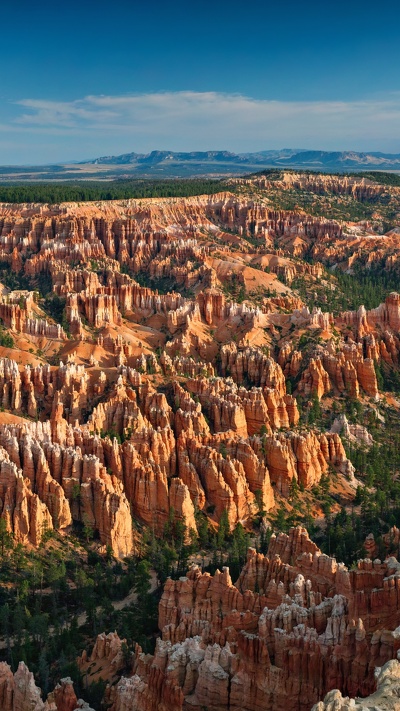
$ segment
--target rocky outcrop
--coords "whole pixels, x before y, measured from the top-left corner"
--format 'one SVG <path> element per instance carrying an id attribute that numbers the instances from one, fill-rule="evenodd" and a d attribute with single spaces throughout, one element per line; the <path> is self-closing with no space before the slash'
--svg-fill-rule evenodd
<path id="1" fill-rule="evenodd" d="M 336 320 L 337 324 L 349 326 L 355 329 L 360 337 L 375 330 L 379 327 L 382 330 L 389 330 L 397 334 L 400 330 L 400 296 L 395 292 L 391 292 L 387 297 L 384 303 L 380 304 L 376 309 L 366 310 L 364 306 L 360 306 L 357 312 L 343 312 Z"/>
<path id="2" fill-rule="evenodd" d="M 397 711 L 399 707 L 400 685 L 400 663 L 396 660 L 390 660 L 381 668 L 376 668 L 376 676 L 377 690 L 372 694 L 365 698 L 351 699 L 347 697 L 343 697 L 339 690 L 330 691 L 326 696 L 323 702 L 314 705 L 311 711 L 346 711 L 352 709 L 361 711 L 364 709 L 379 709 L 382 711 Z"/>
<path id="3" fill-rule="evenodd" d="M 296 211 L 279 211 L 246 196 L 222 193 L 191 198 L 56 205 L 0 206 L 0 258 L 33 288 L 0 294 L 0 318 L 19 337 L 22 355 L 0 358 L 0 405 L 9 424 L 23 418 L 25 425 L 0 424 L 0 445 L 5 452 L 1 469 L 1 512 L 17 539 L 37 545 L 45 528 L 67 530 L 73 521 L 84 521 L 99 533 L 101 543 L 120 557 L 132 552 L 132 515 L 162 534 L 172 512 L 189 529 L 196 530 L 195 510 L 208 514 L 214 526 L 226 509 L 232 529 L 239 521 L 250 525 L 261 504 L 265 511 L 272 510 L 277 496 L 288 497 L 293 480 L 306 489 L 316 485 L 332 466 L 354 484 L 352 467 L 346 458 L 337 427 L 327 435 L 300 425 L 297 394 L 305 398 L 343 395 L 379 398 L 375 365 L 395 369 L 399 362 L 399 296 L 393 292 L 379 308 L 334 315 L 318 307 L 310 308 L 287 286 L 297 275 L 309 281 L 328 279 L 324 270 L 336 246 L 345 260 L 353 257 L 344 224 Z M 355 179 L 328 181 L 322 176 L 308 185 L 317 195 L 332 187 L 337 195 L 376 196 L 373 186 Z M 62 319 L 69 336 L 44 313 L 49 304 L 34 291 L 43 283 L 54 292 L 54 303 L 64 310 Z M 308 180 L 303 176 L 281 178 L 283 190 Z M 343 425 L 344 436 L 368 439 L 368 433 Z M 39 359 L 49 352 L 55 365 L 39 364 Z M 55 338 L 61 342 L 62 362 L 55 356 Z M 306 253 L 315 257 L 313 264 L 298 258 Z M 249 181 L 263 186 L 263 176 Z"/>
<path id="4" fill-rule="evenodd" d="M 112 710 L 164 708 L 178 711 L 187 707 L 255 711 L 261 708 L 277 711 L 287 708 L 306 711 L 329 691 L 326 704 L 342 700 L 338 693 L 331 691 L 339 686 L 343 694 L 367 696 L 375 691 L 375 668 L 389 662 L 381 680 L 396 672 L 398 662 L 390 662 L 400 648 L 396 627 L 399 620 L 398 594 L 390 593 L 389 578 L 397 591 L 399 564 L 391 558 L 384 562 L 360 561 L 357 568 L 351 571 L 319 551 L 304 529 L 296 528 L 288 534 L 273 535 L 266 557 L 250 549 L 247 562 L 237 582 L 233 584 L 227 567 L 212 576 L 193 567 L 184 578 L 166 583 L 159 607 L 159 624 L 162 634 L 153 656 L 145 655 L 136 647 L 131 676 L 122 678 L 111 693 Z M 378 625 L 373 610 L 378 614 L 383 614 Z M 318 704 L 314 709 L 323 711 L 324 705 Z"/>
<path id="5" fill-rule="evenodd" d="M 89 656 L 85 649 L 82 654 L 78 659 L 78 664 L 81 674 L 90 674 L 91 681 L 97 681 L 100 679 L 110 682 L 115 680 L 125 665 L 124 650 L 126 647 L 126 640 L 121 640 L 116 632 L 107 634 L 103 633 L 97 636 L 93 649 Z M 57 691 L 57 686 L 55 692 Z"/>
<path id="6" fill-rule="evenodd" d="M 341 440 L 374 444 L 366 428 L 338 417 L 327 434 L 306 424 L 299 414 L 320 399 L 325 414 L 333 398 L 357 398 L 376 411 L 382 385 L 400 365 L 400 296 L 393 292 L 376 309 L 333 313 L 305 304 L 315 285 L 314 302 L 329 304 L 329 289 L 335 285 L 335 269 L 351 270 L 362 261 L 367 268 L 379 260 L 393 271 L 400 258 L 397 231 L 377 236 L 371 221 L 359 225 L 272 208 L 268 196 L 249 197 L 249 186 L 270 191 L 307 189 L 315 197 L 332 193 L 347 200 L 393 200 L 392 190 L 361 178 L 289 174 L 243 178 L 243 193 L 148 200 L 132 200 L 56 205 L 0 205 L 0 258 L 30 290 L 0 288 L 0 318 L 14 340 L 2 339 L 0 370 L 0 514 L 17 542 L 38 546 L 47 528 L 66 532 L 75 521 L 98 533 L 99 549 L 123 558 L 134 553 L 133 520 L 149 526 L 161 537 L 175 520 L 185 525 L 188 542 L 205 515 L 214 531 L 225 513 L 232 531 L 239 522 L 249 529 L 286 498 L 299 486 L 299 502 L 310 499 L 307 490 L 328 478 L 333 468 L 341 476 L 334 482 L 350 496 L 356 483 Z M 399 562 L 386 554 L 398 553 L 400 534 L 395 527 L 379 541 L 369 535 L 364 545 L 370 556 L 351 570 L 320 552 L 302 528 L 272 537 L 267 556 L 251 550 L 236 583 L 226 568 L 211 575 L 193 566 L 184 577 L 166 582 L 159 609 L 161 637 L 152 656 L 136 647 L 132 659 L 116 634 L 99 635 L 91 654 L 83 653 L 79 663 L 83 672 L 112 680 L 105 701 L 115 711 L 183 710 L 305 711 L 334 689 L 353 697 L 374 692 L 374 669 L 395 657 L 399 648 Z M 72 711 L 81 707 L 69 680 L 62 680 L 45 703 L 24 665 L 13 675 L 5 665 L 0 671 L 0 701 L 6 710 Z M 54 293 L 52 304 L 38 293 Z M 328 704 L 347 703 L 334 695 Z"/>
<path id="7" fill-rule="evenodd" d="M 129 366 L 121 366 L 112 386 L 101 371 L 92 375 L 84 367 L 70 362 L 57 367 L 41 366 L 19 368 L 15 361 L 1 358 L 3 405 L 17 413 L 26 411 L 33 418 L 40 412 L 49 413 L 49 423 L 0 425 L 0 445 L 5 451 L 0 477 L 2 512 L 17 539 L 37 544 L 46 528 L 65 529 L 75 520 L 84 521 L 98 531 L 102 544 L 110 546 L 117 556 L 126 556 L 132 551 L 132 514 L 162 532 L 171 511 L 196 532 L 195 507 L 205 510 L 212 506 L 216 523 L 226 508 L 231 525 L 251 519 L 258 509 L 257 498 L 260 494 L 266 511 L 274 505 L 273 484 L 282 496 L 288 496 L 293 478 L 307 489 L 319 481 L 330 464 L 348 475 L 349 466 L 338 434 L 293 433 L 299 417 L 296 399 L 286 393 L 285 380 L 280 366 L 259 352 L 245 351 L 247 373 L 252 372 L 262 385 L 248 389 L 233 382 L 232 378 L 210 377 L 191 377 L 171 385 L 170 400 L 145 377 L 149 369 L 156 373 L 168 372 L 168 366 L 197 370 L 194 359 L 163 359 L 161 366 L 155 358 L 139 359 L 136 365 L 144 374 Z M 84 424 L 80 422 L 93 403 L 99 400 Z"/>
<path id="8" fill-rule="evenodd" d="M 87 702 L 77 698 L 70 678 L 62 679 L 48 696 L 46 701 L 42 700 L 41 690 L 36 686 L 33 675 L 22 661 L 20 662 L 17 670 L 14 675 L 8 664 L 0 662 L 0 707 L 2 711 L 93 711 Z"/>
<path id="9" fill-rule="evenodd" d="M 274 389 L 281 396 L 286 394 L 285 379 L 282 371 L 279 365 L 270 357 L 264 353 L 258 348 L 246 348 L 239 351 L 235 343 L 229 343 L 221 348 L 221 369 L 224 376 L 231 376 L 236 383 L 241 384 L 246 376 L 254 385 Z"/>
<path id="10" fill-rule="evenodd" d="M 26 666 L 24 662 L 20 662 L 17 671 L 13 674 L 8 664 L 0 662 L 0 704 L 3 711 L 47 711 L 44 702 L 42 701 L 40 689 L 36 686 L 33 675 Z"/>
<path id="11" fill-rule="evenodd" d="M 30 427 L 30 433 L 27 425 L 17 426 L 1 426 L 0 437 L 3 447 L 3 461 L 1 465 L 0 482 L 2 515 L 17 541 L 24 542 L 28 540 L 35 545 L 40 543 L 43 533 L 49 528 L 61 529 L 71 525 L 73 517 L 84 520 L 98 530 L 102 543 L 110 546 L 117 556 L 128 555 L 132 550 L 132 529 L 130 508 L 125 496 L 122 482 L 110 475 L 93 454 L 83 456 L 79 449 L 74 451 L 69 447 L 64 447 L 52 441 L 50 427 Z"/>
<path id="12" fill-rule="evenodd" d="M 82 701 L 80 705 L 79 703 L 74 690 L 73 684 L 70 678 L 64 678 L 56 686 L 53 692 L 48 696 L 47 703 L 51 709 L 51 703 L 53 703 L 58 711 L 75 711 L 80 708 L 82 708 Z"/>
<path id="13" fill-rule="evenodd" d="M 306 396 L 314 394 L 320 398 L 324 395 L 332 392 L 334 388 L 340 393 L 347 392 L 350 397 L 357 399 L 362 391 L 367 395 L 375 399 L 378 397 L 378 387 L 374 365 L 374 361 L 370 358 L 364 358 L 354 343 L 352 346 L 343 345 L 343 350 L 336 353 L 324 352 L 320 358 L 310 360 L 308 367 L 303 371 L 301 379 L 298 385 L 298 391 Z"/>
<path id="14" fill-rule="evenodd" d="M 364 426 L 357 424 L 350 424 L 345 414 L 336 417 L 330 429 L 331 433 L 338 433 L 347 440 L 351 442 L 361 443 L 367 447 L 372 446 L 373 442 L 372 436 Z"/>
<path id="15" fill-rule="evenodd" d="M 8 452 L 2 448 L 2 461 L 0 467 L 0 494 L 1 516 L 6 522 L 8 530 L 12 533 L 16 542 L 23 543 L 29 542 L 36 546 L 40 543 L 45 532 L 53 528 L 53 520 L 48 507 L 40 498 L 38 494 L 33 492 L 29 480 L 25 479 L 20 469 L 10 460 Z M 60 508 L 60 504 L 68 519 L 69 509 L 59 488 L 57 482 L 54 482 L 54 508 L 55 514 Z M 47 487 L 46 493 L 50 491 Z"/>
<path id="16" fill-rule="evenodd" d="M 387 533 L 383 534 L 378 544 L 375 540 L 374 535 L 371 533 L 367 536 L 364 542 L 364 549 L 368 557 L 372 559 L 377 557 L 382 554 L 386 556 L 389 555 L 400 556 L 400 531 L 397 526 L 392 526 Z"/>
<path id="17" fill-rule="evenodd" d="M 282 388 L 278 387 L 251 388 L 237 387 L 230 378 L 198 379 L 194 380 L 190 379 L 187 383 L 188 390 L 197 398 L 210 418 L 215 432 L 231 430 L 245 437 L 265 430 L 270 432 L 274 429 L 298 425 L 299 417 L 297 403 L 293 397 L 285 393 L 284 379 Z"/>

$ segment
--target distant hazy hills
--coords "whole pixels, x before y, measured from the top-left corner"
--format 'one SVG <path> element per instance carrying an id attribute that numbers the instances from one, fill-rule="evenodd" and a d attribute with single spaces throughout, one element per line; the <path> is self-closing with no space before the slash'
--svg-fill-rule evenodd
<path id="1" fill-rule="evenodd" d="M 156 150 L 145 154 L 132 152 L 114 156 L 104 156 L 90 160 L 60 165 L 18 166 L 0 166 L 0 182 L 13 182 L 87 180 L 102 180 L 144 178 L 175 178 L 240 176 L 270 168 L 306 169 L 330 172 L 344 172 L 368 170 L 392 170 L 400 172 L 400 154 L 394 155 L 377 152 L 365 153 L 349 151 L 335 152 L 295 149 L 283 149 L 238 154 L 227 151 L 185 152 L 161 151 Z"/>
<path id="2" fill-rule="evenodd" d="M 262 166 L 297 167 L 323 169 L 360 169 L 364 168 L 389 169 L 400 169 L 400 154 L 394 155 L 377 152 L 371 153 L 363 153 L 350 151 L 334 152 L 296 149 L 283 149 L 238 154 L 226 151 L 188 152 L 154 151 L 146 154 L 128 153 L 117 156 L 105 156 L 89 161 L 82 162 L 82 164 L 97 165 L 119 165 L 144 167 L 155 166 L 166 166 L 185 163 L 200 165 L 217 164 L 227 164 L 244 168 L 248 166 Z"/>
<path id="3" fill-rule="evenodd" d="M 164 163 L 184 163 L 188 162 L 203 163 L 215 162 L 224 163 L 237 163 L 244 164 L 252 162 L 246 155 L 236 154 L 226 151 L 188 152 L 182 152 L 160 151 L 155 150 L 147 154 L 129 153 L 116 156 L 104 156 L 91 161 L 85 161 L 81 163 L 86 164 L 117 165 L 158 165 Z"/>

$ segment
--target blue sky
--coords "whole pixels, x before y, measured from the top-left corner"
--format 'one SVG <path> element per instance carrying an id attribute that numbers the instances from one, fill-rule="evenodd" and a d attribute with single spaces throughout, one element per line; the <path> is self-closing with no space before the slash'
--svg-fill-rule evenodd
<path id="1" fill-rule="evenodd" d="M 2 7 L 0 72 L 0 164 L 57 162 L 132 151 L 145 152 L 154 149 L 187 150 L 225 149 L 240 152 L 292 146 L 301 148 L 400 151 L 400 3 L 390 0 L 374 3 L 369 0 L 251 2 L 197 0 L 161 2 L 111 1 L 25 2 Z"/>

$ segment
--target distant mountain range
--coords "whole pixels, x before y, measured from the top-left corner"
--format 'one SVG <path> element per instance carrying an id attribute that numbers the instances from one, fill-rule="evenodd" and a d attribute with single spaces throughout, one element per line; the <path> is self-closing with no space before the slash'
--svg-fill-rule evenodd
<path id="1" fill-rule="evenodd" d="M 351 151 L 340 151 L 334 152 L 298 149 L 283 149 L 237 154 L 227 151 L 185 152 L 160 151 L 156 150 L 146 154 L 128 153 L 116 156 L 103 156 L 90 161 L 85 161 L 81 164 L 100 165 L 161 166 L 184 163 L 203 164 L 228 164 L 241 167 L 258 165 L 262 166 L 293 167 L 312 167 L 318 169 L 356 169 L 374 168 L 385 169 L 400 169 L 400 154 L 386 154 L 379 152 L 364 153 Z"/>
<path id="2" fill-rule="evenodd" d="M 271 150 L 238 154 L 227 151 L 205 151 L 179 152 L 155 150 L 149 153 L 127 153 L 116 156 L 104 156 L 89 160 L 60 165 L 18 166 L 0 166 L 0 182 L 62 181 L 79 180 L 107 180 L 129 178 L 178 178 L 239 176 L 271 168 L 306 169 L 329 172 L 344 172 L 374 170 L 390 170 L 400 172 L 400 154 L 387 154 L 380 152 L 365 153 L 350 151 L 338 151 L 334 152 L 287 148 L 279 150 Z"/>

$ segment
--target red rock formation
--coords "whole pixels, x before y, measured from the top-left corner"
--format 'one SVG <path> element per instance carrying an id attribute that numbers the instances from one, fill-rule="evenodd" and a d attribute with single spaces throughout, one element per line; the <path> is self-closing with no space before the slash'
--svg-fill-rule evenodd
<path id="1" fill-rule="evenodd" d="M 343 693 L 367 695 L 375 690 L 374 668 L 393 658 L 400 647 L 397 632 L 391 632 L 399 622 L 398 597 L 390 592 L 387 575 L 399 564 L 390 559 L 385 563 L 361 561 L 356 570 L 349 571 L 342 565 L 322 554 L 303 529 L 292 529 L 289 535 L 272 536 L 267 557 L 252 551 L 237 583 L 233 585 L 227 567 L 211 576 L 195 567 L 183 579 L 167 581 L 159 608 L 159 623 L 162 634 L 153 657 L 142 654 L 140 648 L 136 649 L 131 677 L 121 679 L 111 694 L 112 711 L 123 711 L 132 707 L 142 711 L 155 707 L 178 711 L 190 706 L 198 711 L 202 708 L 254 711 L 260 709 L 306 711 L 330 690 L 339 686 Z M 377 632 L 377 619 L 372 613 L 375 597 L 380 599 L 379 609 L 385 611 Z M 397 588 L 398 575 L 396 571 L 393 587 Z"/>
<path id="2" fill-rule="evenodd" d="M 357 699 L 344 698 L 339 690 L 330 691 L 326 696 L 324 700 L 313 706 L 312 711 L 334 711 L 338 709 L 345 711 L 352 709 L 356 711 L 361 711 L 365 709 L 380 709 L 383 711 L 396 711 L 399 707 L 400 677 L 400 663 L 396 660 L 390 660 L 381 668 L 377 668 L 377 690 L 367 698 Z"/>
<path id="3" fill-rule="evenodd" d="M 343 345 L 341 350 L 336 353 L 325 351 L 316 359 L 310 359 L 308 367 L 303 371 L 301 379 L 298 385 L 298 391 L 307 396 L 314 393 L 320 398 L 335 388 L 341 393 L 346 391 L 350 397 L 358 398 L 361 391 L 375 400 L 378 396 L 378 388 L 374 364 L 372 358 L 363 358 L 362 351 L 356 344 Z"/>
<path id="4" fill-rule="evenodd" d="M 77 698 L 70 678 L 63 679 L 56 686 L 53 692 L 49 694 L 46 702 L 42 701 L 41 691 L 35 684 L 34 677 L 24 663 L 20 661 L 17 671 L 13 674 L 8 664 L 0 662 L 0 705 L 1 711 L 93 711 L 87 703 Z"/>
<path id="5" fill-rule="evenodd" d="M 234 343 L 230 343 L 221 348 L 221 367 L 223 375 L 230 375 L 234 381 L 241 384 L 245 375 L 251 382 L 258 386 L 270 388 L 277 390 L 278 394 L 283 396 L 286 393 L 285 380 L 283 373 L 279 365 L 271 358 L 266 355 L 259 349 L 246 348 L 240 351 Z"/>
<path id="6" fill-rule="evenodd" d="M 103 544 L 111 546 L 116 555 L 127 555 L 132 549 L 131 513 L 162 531 L 171 510 L 190 528 L 196 530 L 194 507 L 215 507 L 215 520 L 226 508 L 232 526 L 253 516 L 258 507 L 256 496 L 261 491 L 265 509 L 269 510 L 274 504 L 271 481 L 282 495 L 288 495 L 293 477 L 307 488 L 318 482 L 331 463 L 347 474 L 349 466 L 338 435 L 278 433 L 274 430 L 296 426 L 299 417 L 296 400 L 285 392 L 285 379 L 279 366 L 258 349 L 231 352 L 261 386 L 249 390 L 225 378 L 189 378 L 180 384 L 174 382 L 173 409 L 164 394 L 158 391 L 133 368 L 124 366 L 106 397 L 106 378 L 92 375 L 83 367 L 70 363 L 51 368 L 47 365 L 20 369 L 14 360 L 0 359 L 0 391 L 3 407 L 35 417 L 39 410 L 50 415 L 49 425 L 0 426 L 0 444 L 6 451 L 10 461 L 4 462 L 2 510 L 18 540 L 40 541 L 42 531 L 47 525 L 58 529 L 70 526 L 72 519 L 86 521 L 98 530 Z M 197 370 L 198 366 L 193 359 L 162 360 L 162 365 L 151 356 L 138 359 L 137 367 L 145 372 L 168 373 L 168 367 Z M 83 412 L 99 399 L 85 425 L 80 424 Z M 213 435 L 204 414 L 212 424 Z M 76 494 L 79 489 L 79 506 Z"/>
<path id="7" fill-rule="evenodd" d="M 24 662 L 20 662 L 17 671 L 13 675 L 8 663 L 0 662 L 0 703 L 2 711 L 46 711 L 46 707 L 42 700 L 40 690 L 35 684 L 33 675 L 26 666 Z"/>
<path id="8" fill-rule="evenodd" d="M 47 702 L 48 706 L 53 701 L 56 707 L 57 711 L 75 711 L 78 707 L 78 700 L 75 693 L 71 679 L 66 678 L 61 680 L 59 684 L 57 684 L 53 692 L 49 696 Z"/>
<path id="9" fill-rule="evenodd" d="M 46 528 L 67 530 L 73 521 L 83 521 L 98 531 L 101 544 L 121 558 L 133 551 L 132 516 L 162 535 L 172 515 L 196 531 L 196 509 L 208 515 L 214 527 L 225 510 L 232 529 L 239 521 L 249 527 L 261 507 L 268 513 L 280 497 L 288 497 L 293 480 L 306 489 L 316 485 L 332 466 L 351 480 L 353 472 L 338 433 L 370 443 L 367 431 L 340 422 L 327 434 L 300 425 L 296 396 L 379 398 L 375 366 L 379 362 L 385 373 L 400 366 L 400 296 L 392 292 L 377 309 L 332 314 L 319 308 L 310 309 L 289 287 L 301 275 L 307 290 L 317 283 L 330 287 L 326 265 L 349 270 L 367 255 L 367 266 L 380 260 L 392 269 L 400 262 L 399 241 L 396 230 L 384 236 L 373 234 L 372 222 L 361 228 L 297 211 L 273 210 L 264 199 L 250 200 L 248 188 L 289 190 L 306 188 L 316 196 L 329 193 L 359 200 L 393 199 L 394 191 L 362 178 L 289 174 L 273 182 L 267 175 L 243 179 L 244 193 L 187 198 L 56 205 L 0 206 L 0 261 L 29 281 L 32 291 L 0 292 L 0 317 L 13 336 L 15 348 L 2 347 L 0 368 L 0 514 L 18 542 L 38 545 Z M 304 711 L 335 686 L 352 695 L 373 691 L 373 669 L 398 653 L 399 565 L 395 559 L 363 561 L 351 572 L 320 552 L 301 529 L 284 536 L 273 537 L 267 557 L 252 552 L 235 585 L 226 569 L 211 576 L 193 568 L 184 579 L 167 582 L 160 606 L 161 639 L 153 656 L 135 652 L 132 675 L 107 691 L 113 711 L 184 709 Z M 72 711 L 78 702 L 70 682 L 62 681 L 45 707 L 26 667 L 13 676 L 6 666 L 0 672 L 0 705 L 25 711 L 25 705 L 48 711 Z M 121 639 L 103 635 L 83 665 L 108 666 L 115 680 L 122 665 Z M 33 293 L 45 280 L 60 299 L 66 332 L 45 313 L 49 303 Z M 398 531 L 394 528 L 381 544 L 390 554 L 398 549 Z M 365 545 L 375 558 L 376 544 L 369 536 Z M 226 296 L 240 290 L 237 303 Z M 313 264 L 299 258 L 311 255 Z"/>
<path id="10" fill-rule="evenodd" d="M 115 679 L 119 671 L 121 671 L 125 665 L 123 648 L 126 644 L 126 640 L 121 640 L 115 632 L 107 634 L 103 633 L 97 636 L 92 652 L 89 656 L 85 650 L 78 659 L 78 664 L 81 674 L 90 673 L 91 679 L 95 681 L 102 679 L 110 682 Z"/>
<path id="11" fill-rule="evenodd" d="M 195 530 L 194 507 L 206 512 L 214 507 L 213 521 L 227 508 L 230 524 L 252 521 L 260 491 L 267 512 L 274 506 L 273 485 L 280 495 L 287 496 L 293 479 L 310 488 L 333 466 L 351 478 L 352 472 L 337 433 L 300 432 L 297 402 L 286 383 L 304 396 L 346 393 L 354 397 L 379 397 L 374 362 L 380 360 L 389 368 L 399 366 L 399 297 L 392 293 L 378 309 L 344 313 L 336 318 L 318 308 L 311 310 L 282 284 L 276 296 L 243 299 L 239 305 L 225 296 L 229 273 L 234 275 L 248 297 L 255 272 L 261 277 L 262 289 L 276 284 L 275 273 L 289 281 L 300 274 L 309 280 L 324 278 L 324 266 L 336 247 L 343 260 L 355 259 L 355 246 L 338 222 L 296 212 L 277 211 L 246 197 L 223 193 L 186 199 L 148 200 L 54 206 L 0 206 L 0 260 L 25 273 L 34 288 L 40 275 L 50 276 L 54 293 L 65 300 L 65 317 L 72 337 L 68 340 L 60 326 L 49 322 L 32 292 L 1 293 L 0 316 L 13 331 L 33 338 L 36 348 L 49 348 L 49 340 L 60 339 L 64 363 L 29 366 L 6 358 L 0 358 L 0 405 L 8 415 L 41 420 L 37 426 L 0 426 L 0 443 L 9 458 L 3 461 L 1 511 L 20 540 L 39 541 L 43 525 L 63 529 L 83 517 L 98 529 L 102 542 L 121 556 L 132 550 L 131 515 L 154 525 L 161 534 L 173 507 L 177 517 Z M 331 188 L 337 195 L 376 196 L 376 187 L 359 179 L 296 176 L 282 176 L 282 190 L 305 184 L 318 195 Z M 195 291 L 192 298 L 141 286 L 145 272 L 151 284 L 167 277 Z M 229 240 L 212 241 L 227 228 L 236 254 L 228 253 Z M 312 265 L 293 258 L 307 251 L 319 258 Z M 301 335 L 310 333 L 313 345 L 302 351 Z M 257 247 L 240 238 L 251 235 L 257 240 Z M 253 184 L 267 185 L 267 178 L 256 177 Z"/>
<path id="12" fill-rule="evenodd" d="M 206 322 L 206 323 L 210 325 L 222 319 L 225 314 L 225 298 L 222 292 L 215 289 L 209 289 L 199 294 L 198 299 L 200 307 L 200 311 Z"/>

